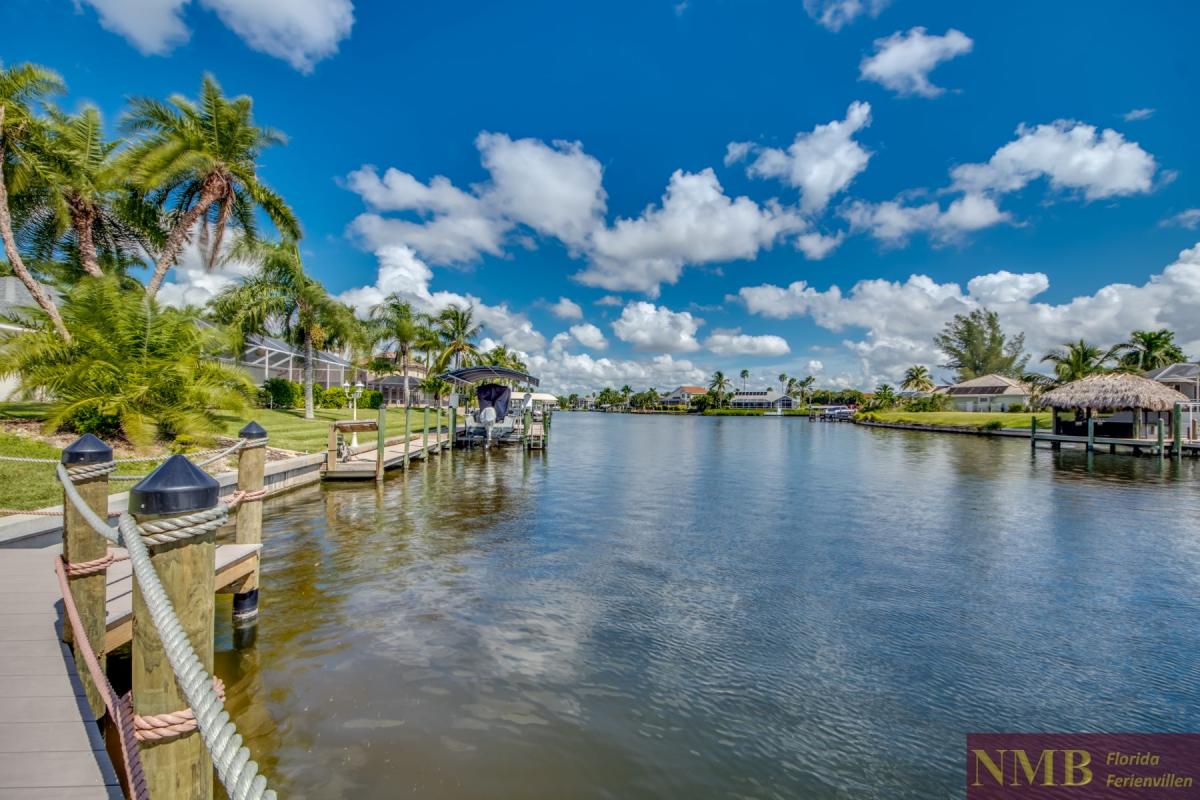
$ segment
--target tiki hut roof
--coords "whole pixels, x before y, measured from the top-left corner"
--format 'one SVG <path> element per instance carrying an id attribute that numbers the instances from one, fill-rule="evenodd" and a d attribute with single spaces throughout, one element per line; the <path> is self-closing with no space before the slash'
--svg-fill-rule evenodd
<path id="1" fill-rule="evenodd" d="M 1089 376 L 1064 385 L 1043 394 L 1040 400 L 1041 405 L 1059 409 L 1141 409 L 1151 411 L 1167 411 L 1172 409 L 1177 402 L 1188 402 L 1188 398 L 1181 393 L 1156 381 L 1131 373 L 1107 373 Z"/>

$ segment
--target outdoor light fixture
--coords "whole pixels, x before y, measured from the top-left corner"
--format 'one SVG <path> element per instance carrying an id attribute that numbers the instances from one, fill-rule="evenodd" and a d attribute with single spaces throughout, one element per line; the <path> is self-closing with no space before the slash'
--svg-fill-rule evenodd
<path id="1" fill-rule="evenodd" d="M 357 403 L 363 393 L 365 386 L 361 381 L 357 381 L 353 387 L 354 392 L 351 392 L 351 384 L 347 381 L 342 384 L 343 390 L 350 402 L 352 410 L 352 419 L 357 422 Z M 358 447 L 357 431 L 352 431 L 351 447 Z"/>

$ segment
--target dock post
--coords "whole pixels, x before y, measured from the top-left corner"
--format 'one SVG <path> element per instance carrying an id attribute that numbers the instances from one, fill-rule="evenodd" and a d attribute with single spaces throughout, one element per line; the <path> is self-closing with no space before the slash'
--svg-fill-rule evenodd
<path id="1" fill-rule="evenodd" d="M 1094 417 L 1089 416 L 1087 420 L 1087 443 L 1086 448 L 1088 452 L 1093 452 L 1095 445 L 1095 421 Z"/>
<path id="2" fill-rule="evenodd" d="M 144 537 L 157 576 L 201 665 L 210 673 L 213 668 L 214 634 L 214 582 L 215 530 L 209 522 L 192 526 L 193 535 L 158 543 L 149 535 Z M 183 456 L 175 454 L 135 486 L 129 493 L 129 509 L 140 525 L 179 518 L 215 509 L 218 505 L 219 483 Z M 131 684 L 134 714 L 144 717 L 179 714 L 189 708 L 151 617 L 140 584 L 134 580 Z M 143 741 L 140 750 L 149 796 L 159 800 L 210 800 L 213 796 L 213 764 L 198 729 L 173 737 Z M 177 536 L 190 530 L 184 527 L 173 532 Z"/>
<path id="3" fill-rule="evenodd" d="M 410 456 L 411 418 L 411 405 L 406 403 L 404 414 L 404 435 L 403 458 L 402 463 L 403 469 L 407 470 L 409 466 Z"/>
<path id="4" fill-rule="evenodd" d="M 523 440 L 524 446 L 527 450 L 532 448 L 532 431 L 533 419 L 532 410 L 528 408 L 524 410 L 523 421 Z"/>
<path id="5" fill-rule="evenodd" d="M 108 542 L 94 531 L 64 494 L 64 511 L 62 556 L 66 567 L 69 588 L 83 628 L 102 668 L 105 664 L 106 608 L 106 585 Z M 85 434 L 63 450 L 60 461 L 67 469 L 73 485 L 89 507 L 101 517 L 105 517 L 108 509 L 109 472 L 113 469 L 113 449 L 92 434 Z M 97 719 L 104 713 L 105 707 L 99 687 L 94 684 L 83 655 L 83 648 L 75 646 L 74 658 L 88 704 Z M 71 626 L 63 622 L 63 639 L 69 643 L 72 639 Z"/>
<path id="6" fill-rule="evenodd" d="M 429 414 L 429 405 L 425 404 L 423 411 L 422 453 L 423 459 L 427 459 L 428 453 Z"/>
<path id="7" fill-rule="evenodd" d="M 1031 449 L 1036 449 L 1036 445 L 1038 425 L 1038 420 L 1036 414 L 1031 417 L 1030 439 L 1031 445 Z"/>
<path id="8" fill-rule="evenodd" d="M 1157 448 L 1157 454 L 1160 459 L 1165 458 L 1164 439 L 1164 422 L 1160 415 L 1156 420 Z"/>
<path id="9" fill-rule="evenodd" d="M 337 459 L 337 436 L 336 423 L 331 422 L 329 428 L 329 432 L 327 444 L 327 472 L 332 472 L 336 469 Z"/>
<path id="10" fill-rule="evenodd" d="M 544 412 L 543 423 L 543 434 L 542 445 L 543 449 L 548 448 L 552 414 L 548 409 Z"/>
<path id="11" fill-rule="evenodd" d="M 1172 420 L 1172 455 L 1177 458 L 1182 456 L 1182 439 L 1183 435 L 1182 426 L 1182 403 L 1176 402 L 1173 407 Z"/>
<path id="12" fill-rule="evenodd" d="M 378 484 L 384 480 L 385 453 L 385 447 L 386 435 L 385 431 L 386 423 L 386 404 L 381 403 L 378 410 L 377 435 L 377 453 L 375 471 L 375 479 Z"/>
<path id="13" fill-rule="evenodd" d="M 239 431 L 238 435 L 245 443 L 238 455 L 238 476 L 237 489 L 249 495 L 237 506 L 235 540 L 237 544 L 261 545 L 262 535 L 263 499 L 267 431 L 252 420 Z M 258 615 L 260 559 L 256 559 L 253 572 L 241 580 L 233 599 L 232 616 L 234 624 L 253 624 Z"/>
<path id="14" fill-rule="evenodd" d="M 452 401 L 449 407 L 448 413 L 449 421 L 449 436 L 450 448 L 452 452 L 456 445 L 457 425 L 457 411 L 456 404 Z"/>

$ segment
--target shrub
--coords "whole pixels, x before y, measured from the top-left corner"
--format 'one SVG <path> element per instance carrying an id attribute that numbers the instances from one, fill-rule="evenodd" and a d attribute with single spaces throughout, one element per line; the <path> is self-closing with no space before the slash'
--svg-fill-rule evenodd
<path id="1" fill-rule="evenodd" d="M 333 409 L 338 409 L 346 407 L 347 403 L 347 397 L 345 392 L 341 386 L 335 386 L 324 390 L 320 404 L 320 408 Z"/>
<path id="2" fill-rule="evenodd" d="M 263 382 L 262 391 L 267 395 L 267 407 L 278 408 L 293 408 L 303 404 L 303 388 L 300 383 L 289 381 L 283 378 L 271 378 Z"/>
<path id="3" fill-rule="evenodd" d="M 362 396 L 358 402 L 358 407 L 363 408 L 378 409 L 383 403 L 383 395 L 380 391 L 371 389 L 365 389 Z"/>
<path id="4" fill-rule="evenodd" d="M 946 395 L 929 395 L 922 397 L 914 398 L 906 402 L 904 406 L 904 410 L 912 412 L 936 412 L 949 410 L 951 403 L 950 397 Z"/>
<path id="5" fill-rule="evenodd" d="M 63 430 L 81 435 L 89 433 L 103 439 L 110 439 L 121 434 L 120 418 L 115 415 L 106 415 L 94 408 L 81 408 L 65 418 L 61 426 Z"/>
<path id="6" fill-rule="evenodd" d="M 992 420 L 978 427 L 982 430 L 993 431 L 1003 429 L 1003 422 L 999 420 Z"/>
<path id="7" fill-rule="evenodd" d="M 313 402 L 314 408 L 324 408 L 324 397 L 326 390 L 324 386 L 314 382 L 313 389 Z M 301 393 L 300 405 L 303 405 L 303 389 Z"/>
<path id="8" fill-rule="evenodd" d="M 1007 408 L 1007 412 L 1012 413 L 1024 413 L 1028 411 L 1027 407 L 1023 405 L 1018 403 L 1010 406 Z"/>

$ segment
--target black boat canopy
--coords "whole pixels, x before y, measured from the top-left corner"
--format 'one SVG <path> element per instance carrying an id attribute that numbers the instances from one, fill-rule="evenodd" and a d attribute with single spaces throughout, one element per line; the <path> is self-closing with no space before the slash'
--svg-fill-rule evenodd
<path id="1" fill-rule="evenodd" d="M 442 374 L 439 378 L 458 384 L 470 384 L 487 380 L 512 380 L 535 387 L 539 385 L 539 379 L 517 370 L 501 367 L 481 365 L 451 370 Z"/>

